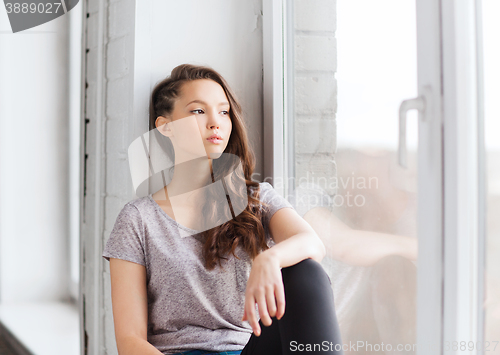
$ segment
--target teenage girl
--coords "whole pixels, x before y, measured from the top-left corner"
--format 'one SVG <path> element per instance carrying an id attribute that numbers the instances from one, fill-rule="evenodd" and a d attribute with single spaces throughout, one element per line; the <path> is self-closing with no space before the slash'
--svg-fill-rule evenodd
<path id="1" fill-rule="evenodd" d="M 254 157 L 249 145 L 241 107 L 232 91 L 220 74 L 208 67 L 185 64 L 174 68 L 170 76 L 156 85 L 150 99 L 150 128 L 158 138 L 162 147 L 175 163 L 171 178 L 164 187 L 153 193 L 127 203 L 120 212 L 102 255 L 110 262 L 111 290 L 116 342 L 120 355 L 207 354 L 275 355 L 280 354 L 343 354 L 330 280 L 320 263 L 325 254 L 325 246 L 315 232 L 285 199 L 278 195 L 270 184 L 253 182 Z M 224 186 L 228 195 L 222 202 L 209 199 L 213 186 Z M 237 163 L 218 164 L 224 154 L 240 158 Z M 244 196 L 244 210 L 237 213 L 235 196 Z M 238 190 L 233 178 L 242 180 L 244 191 Z"/>

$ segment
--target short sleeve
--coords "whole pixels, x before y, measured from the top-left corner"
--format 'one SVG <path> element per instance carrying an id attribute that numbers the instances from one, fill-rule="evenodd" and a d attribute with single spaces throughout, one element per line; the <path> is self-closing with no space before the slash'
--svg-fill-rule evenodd
<path id="1" fill-rule="evenodd" d="M 268 240 L 272 238 L 269 231 L 269 224 L 272 217 L 276 212 L 282 208 L 288 207 L 293 209 L 293 207 L 285 198 L 278 194 L 271 184 L 264 182 L 260 184 L 259 200 L 268 205 L 263 207 L 262 223 L 266 232 L 266 237 Z"/>
<path id="2" fill-rule="evenodd" d="M 134 205 L 127 203 L 123 208 L 118 215 L 112 230 L 105 246 L 102 256 L 109 261 L 110 258 L 115 258 L 130 261 L 141 265 L 146 266 L 143 246 L 144 238 L 144 231 L 140 212 Z"/>

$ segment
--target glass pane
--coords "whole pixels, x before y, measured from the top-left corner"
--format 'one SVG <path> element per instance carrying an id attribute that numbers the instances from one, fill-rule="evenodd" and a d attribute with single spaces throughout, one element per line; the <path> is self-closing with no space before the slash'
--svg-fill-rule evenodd
<path id="1" fill-rule="evenodd" d="M 400 101 L 417 96 L 416 37 L 415 0 L 344 0 L 336 2 L 318 2 L 314 7 L 307 1 L 295 0 L 287 11 L 287 95 L 286 99 L 288 172 L 287 191 L 298 212 L 310 223 L 325 243 L 328 253 L 322 263 L 331 278 L 336 308 L 346 354 L 415 353 L 416 334 L 417 182 L 417 114 L 409 113 L 407 130 L 408 168 L 404 169 L 397 165 L 398 113 Z"/>
<path id="2" fill-rule="evenodd" d="M 500 92 L 500 88 L 498 84 L 500 80 L 500 51 L 498 47 L 498 37 L 500 33 L 500 24 L 497 19 L 500 14 L 500 3 L 496 0 L 482 0 L 483 12 L 483 35 L 484 57 L 484 97 L 485 111 L 484 118 L 485 132 L 487 192 L 486 207 L 487 211 L 486 220 L 486 263 L 485 280 L 486 284 L 485 317 L 485 353 L 492 354 L 500 354 L 500 228 L 498 216 L 500 212 L 500 142 L 498 138 L 500 131 L 500 109 L 497 103 Z"/>

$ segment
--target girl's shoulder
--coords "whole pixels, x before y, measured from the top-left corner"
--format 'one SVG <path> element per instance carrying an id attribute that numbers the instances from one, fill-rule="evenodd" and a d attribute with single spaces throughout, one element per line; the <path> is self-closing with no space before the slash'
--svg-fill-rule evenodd
<path id="1" fill-rule="evenodd" d="M 265 182 L 259 182 L 259 186 L 262 191 L 262 189 L 264 190 L 273 189 L 273 187 L 269 182 L 263 181 Z"/>
<path id="2" fill-rule="evenodd" d="M 255 191 L 258 189 L 260 193 L 274 189 L 272 185 L 268 182 L 258 182 L 259 185 L 255 187 L 251 187 L 252 192 L 253 191 Z"/>
<path id="3" fill-rule="evenodd" d="M 268 212 L 271 216 L 275 211 L 284 207 L 293 207 L 286 198 L 276 191 L 274 187 L 270 183 L 265 181 L 259 183 L 259 200 L 265 205 L 262 206 L 263 210 Z"/>
<path id="4" fill-rule="evenodd" d="M 262 201 L 267 203 L 271 203 L 276 202 L 277 199 L 281 200 L 283 198 L 275 189 L 270 183 L 265 181 L 266 182 L 260 182 L 259 185 L 259 199 Z"/>
<path id="5" fill-rule="evenodd" d="M 142 212 L 143 211 L 149 210 L 153 209 L 153 211 L 157 205 L 158 207 L 158 203 L 153 199 L 152 194 L 150 194 L 143 197 L 139 197 L 134 199 L 127 202 L 126 202 L 125 206 L 132 206 Z"/>
<path id="6" fill-rule="evenodd" d="M 136 198 L 125 203 L 121 209 L 118 216 L 119 218 L 142 223 L 146 222 L 156 212 L 154 204 L 156 203 L 151 196 L 142 197 Z"/>

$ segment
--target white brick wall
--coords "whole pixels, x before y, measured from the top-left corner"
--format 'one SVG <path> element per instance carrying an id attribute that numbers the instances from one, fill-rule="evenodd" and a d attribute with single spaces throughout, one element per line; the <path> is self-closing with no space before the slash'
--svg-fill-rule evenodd
<path id="1" fill-rule="evenodd" d="M 130 109 L 128 104 L 131 98 L 129 96 L 131 80 L 133 80 L 127 74 L 123 74 L 112 79 L 108 77 L 107 83 L 106 94 L 107 101 L 106 104 L 106 116 L 123 121 L 125 125 L 127 124 L 126 120 L 127 116 L 131 114 Z M 110 47 L 108 46 L 107 54 L 108 54 L 107 58 L 108 62 L 112 62 L 112 64 L 108 64 L 108 67 L 111 66 L 119 67 L 123 62 L 118 55 L 113 55 L 110 51 Z"/>
<path id="2" fill-rule="evenodd" d="M 106 70 L 106 75 L 108 80 L 112 80 L 120 78 L 125 76 L 129 73 L 130 67 L 129 58 L 127 54 L 132 50 L 129 45 L 127 36 L 123 36 L 109 41 L 107 49 L 108 58 Z"/>
<path id="3" fill-rule="evenodd" d="M 297 153 L 302 155 L 309 154 L 315 154 L 319 153 L 324 154 L 330 154 L 334 153 L 336 145 L 336 123 L 334 119 L 322 118 L 304 118 L 300 116 L 296 118 L 295 127 L 296 127 L 295 136 L 295 148 Z M 312 137 L 311 130 L 317 137 Z"/>
<path id="4" fill-rule="evenodd" d="M 335 72 L 337 68 L 336 67 L 336 39 L 333 34 L 322 35 L 306 34 L 296 34 L 295 39 L 295 70 L 299 71 L 318 71 Z"/>
<path id="5" fill-rule="evenodd" d="M 336 192 L 330 183 L 336 175 L 336 168 L 334 158 L 336 147 L 337 82 L 335 76 L 337 68 L 336 53 L 337 47 L 335 35 L 336 25 L 336 0 L 295 0 L 293 9 L 294 15 L 294 101 L 295 179 L 296 185 L 307 177 L 311 180 L 322 179 L 320 184 L 331 196 Z"/>
<path id="6" fill-rule="evenodd" d="M 309 117 L 316 116 L 321 116 L 325 119 L 334 119 L 336 110 L 336 101 L 337 93 L 336 80 L 333 72 L 326 72 L 304 71 L 300 72 L 296 71 L 295 84 L 295 115 L 304 115 Z M 315 135 L 319 132 L 314 132 L 310 131 L 310 133 Z"/>
<path id="7" fill-rule="evenodd" d="M 141 133 L 134 134 L 131 130 L 130 125 L 133 120 L 133 72 L 131 68 L 134 52 L 134 29 L 135 1 L 131 0 L 122 0 L 118 1 L 110 1 L 108 11 L 108 41 L 106 47 L 106 76 L 107 80 L 106 95 L 107 100 L 106 105 L 106 195 L 104 202 L 104 207 L 106 218 L 104 224 L 103 246 L 106 241 L 113 227 L 117 214 L 126 202 L 132 198 L 129 167 L 126 153 L 130 135 L 134 136 Z M 109 263 L 104 261 L 103 275 L 104 293 L 104 344 L 107 354 L 116 354 L 116 346 L 110 292 Z"/>
<path id="8" fill-rule="evenodd" d="M 108 1 L 87 0 L 86 4 L 88 15 L 85 19 L 86 41 L 87 54 L 85 63 L 87 84 L 85 106 L 85 116 L 89 121 L 87 125 L 86 146 L 87 161 L 86 166 L 86 175 L 85 220 L 82 227 L 85 254 L 83 286 L 85 298 L 85 330 L 87 338 L 86 354 L 117 354 L 115 340 L 110 294 L 109 271 L 109 263 L 101 257 L 102 248 L 107 239 L 116 219 L 117 214 L 128 200 L 132 197 L 126 151 L 129 143 L 129 137 L 134 135 L 130 130 L 130 124 L 133 120 L 132 94 L 133 72 L 131 65 L 133 61 L 134 31 L 134 18 L 135 0 Z M 102 286 L 96 291 L 96 284 Z"/>
<path id="9" fill-rule="evenodd" d="M 327 32 L 334 33 L 336 29 L 336 0 L 294 0 L 295 26 L 296 30 L 303 31 L 310 31 L 319 32 L 323 31 Z"/>

